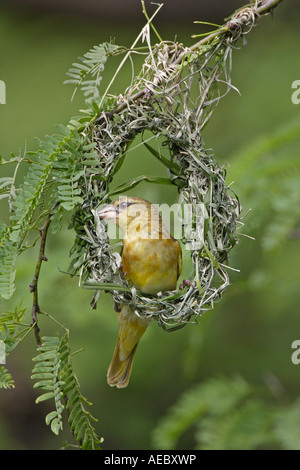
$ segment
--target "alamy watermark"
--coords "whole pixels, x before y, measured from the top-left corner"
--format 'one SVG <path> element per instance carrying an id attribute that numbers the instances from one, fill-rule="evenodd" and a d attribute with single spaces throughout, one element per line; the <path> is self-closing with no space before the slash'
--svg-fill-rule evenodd
<path id="1" fill-rule="evenodd" d="M 6 362 L 6 357 L 5 342 L 2 340 L 0 340 L 0 364 L 5 364 Z"/>
<path id="2" fill-rule="evenodd" d="M 292 89 L 294 89 L 296 90 L 292 93 L 291 98 L 292 103 L 296 105 L 300 104 L 300 80 L 294 80 L 291 85 Z"/>
<path id="3" fill-rule="evenodd" d="M 293 364 L 297 365 L 300 364 L 300 340 L 294 340 L 292 343 L 291 348 L 295 350 L 292 354 L 291 356 L 291 360 Z"/>
<path id="4" fill-rule="evenodd" d="M 4 81 L 0 80 L 0 104 L 6 104 L 6 85 Z"/>
<path id="5" fill-rule="evenodd" d="M 152 204 L 150 212 L 148 213 L 147 226 L 147 230 L 143 230 L 143 238 L 147 237 L 148 239 L 169 238 L 169 232 L 178 240 L 185 239 L 185 249 L 190 250 L 200 249 L 203 245 L 204 227 L 205 222 L 208 217 L 207 209 L 204 204 L 199 203 L 192 206 L 192 204 L 184 204 L 176 203 L 172 205 L 164 204 Z M 107 224 L 107 233 L 110 239 L 115 239 L 122 238 L 124 232 L 120 231 L 115 222 Z M 98 213 L 107 206 L 99 206 L 97 210 L 93 211 L 96 219 L 97 235 L 101 240 L 103 233 L 99 226 L 99 218 Z M 131 217 L 139 216 L 140 208 L 138 204 L 132 207 L 130 213 Z M 156 230 L 158 226 L 157 219 L 158 212 L 163 220 L 163 224 L 160 231 Z M 137 225 L 135 230 L 139 231 L 140 227 Z"/>

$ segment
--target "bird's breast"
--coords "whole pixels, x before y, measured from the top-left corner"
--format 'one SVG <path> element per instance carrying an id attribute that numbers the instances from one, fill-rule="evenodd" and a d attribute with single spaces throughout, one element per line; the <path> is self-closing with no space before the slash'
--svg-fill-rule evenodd
<path id="1" fill-rule="evenodd" d="M 123 246 L 122 261 L 123 271 L 137 289 L 145 293 L 154 295 L 159 292 L 176 289 L 178 273 L 178 258 L 180 248 L 177 241 L 172 238 L 164 239 L 136 239 L 131 241 L 124 239 Z"/>

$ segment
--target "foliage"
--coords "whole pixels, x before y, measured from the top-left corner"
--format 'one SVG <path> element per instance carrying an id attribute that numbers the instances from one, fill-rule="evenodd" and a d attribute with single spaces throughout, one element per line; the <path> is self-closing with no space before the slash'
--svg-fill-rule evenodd
<path id="1" fill-rule="evenodd" d="M 105 64 L 107 60 L 108 56 L 115 54 L 119 51 L 119 46 L 109 43 L 105 43 L 95 46 L 82 57 L 78 59 L 78 63 L 73 63 L 67 74 L 71 78 L 65 81 L 66 84 L 71 84 L 75 85 L 74 94 L 79 87 L 86 98 L 86 102 L 91 102 L 96 101 L 100 98 L 99 91 Z M 88 79 L 90 75 L 91 79 Z"/>
<path id="2" fill-rule="evenodd" d="M 95 101 L 91 101 L 91 87 L 98 87 L 101 71 L 110 46 L 105 45 L 105 53 L 98 52 L 103 49 L 95 47 L 87 56 L 92 68 L 87 72 L 96 75 L 89 84 L 83 79 L 81 83 L 85 88 L 88 107 L 81 116 L 70 120 L 68 126 L 58 125 L 58 133 L 38 142 L 40 148 L 35 152 L 27 152 L 25 156 L 12 155 L 10 160 L 2 160 L 2 165 L 15 164 L 14 178 L 1 180 L 1 197 L 7 197 L 12 216 L 7 226 L 3 221 L 0 226 L 0 256 L 1 260 L 0 283 L 0 296 L 5 300 L 11 298 L 14 292 L 15 264 L 18 257 L 22 252 L 36 245 L 41 236 L 40 227 L 43 221 L 50 215 L 53 233 L 61 228 L 61 220 L 64 211 L 71 212 L 82 204 L 82 192 L 79 182 L 95 164 L 97 156 L 93 144 L 87 141 L 84 131 L 87 122 L 92 122 L 99 115 L 99 109 Z M 33 378 L 37 381 L 34 387 L 45 391 L 36 402 L 53 399 L 55 408 L 53 412 L 47 414 L 46 423 L 50 425 L 52 431 L 57 434 L 63 429 L 63 412 L 67 413 L 69 425 L 72 433 L 82 449 L 97 449 L 101 440 L 97 436 L 91 424 L 92 417 L 85 407 L 90 404 L 81 394 L 78 381 L 72 366 L 68 333 L 61 337 L 53 338 L 45 337 L 36 357 Z M 12 313 L 2 313 L 0 327 L 1 339 L 5 340 L 6 352 L 8 355 L 27 335 L 36 325 L 36 321 L 31 324 L 22 323 L 23 315 L 26 309 L 20 306 Z M 1 367 L 1 388 L 11 388 L 14 382 L 7 370 Z M 16 178 L 20 165 L 28 165 L 28 170 L 20 186 L 16 188 Z M 88 76 L 85 68 L 80 76 L 80 80 Z M 40 233 L 36 238 L 35 232 Z"/>
<path id="3" fill-rule="evenodd" d="M 277 250 L 290 235 L 296 227 L 300 217 L 300 193 L 298 183 L 300 169 L 299 150 L 300 120 L 293 120 L 269 135 L 262 137 L 256 142 L 233 156 L 228 175 L 234 183 L 235 188 L 242 200 L 247 201 L 246 213 L 249 209 L 256 217 L 247 217 L 247 233 L 255 233 L 258 228 L 264 226 L 263 245 L 266 251 Z"/>
<path id="4" fill-rule="evenodd" d="M 4 341 L 6 354 L 9 354 L 26 336 L 30 330 L 30 326 L 24 325 L 23 320 L 26 310 L 21 304 L 17 306 L 13 312 L 7 312 L 3 311 L 0 315 L 0 340 Z"/>
<path id="5" fill-rule="evenodd" d="M 10 373 L 2 366 L 0 366 L 0 389 L 7 389 L 14 388 L 14 381 Z"/>
<path id="6" fill-rule="evenodd" d="M 32 379 L 36 381 L 33 387 L 45 392 L 36 399 L 36 404 L 53 398 L 55 410 L 48 413 L 45 419 L 54 434 L 58 435 L 63 428 L 63 419 L 62 412 L 66 408 L 70 428 L 76 440 L 84 450 L 91 450 L 99 449 L 100 441 L 90 421 L 95 419 L 91 415 L 85 408 L 86 405 L 91 405 L 81 394 L 77 377 L 74 373 L 72 363 L 68 332 L 63 337 L 45 337 L 41 346 L 38 350 L 38 354 L 33 360 L 35 364 L 32 375 Z"/>
<path id="7" fill-rule="evenodd" d="M 233 378 L 220 377 L 211 379 L 185 392 L 156 428 L 153 435 L 154 446 L 158 449 L 171 449 L 180 448 L 180 439 L 189 430 L 193 431 L 194 448 L 204 450 L 252 450 L 262 448 L 299 449 L 300 436 L 299 423 L 299 399 L 289 406 L 279 406 L 267 390 L 253 386 L 238 375 Z"/>

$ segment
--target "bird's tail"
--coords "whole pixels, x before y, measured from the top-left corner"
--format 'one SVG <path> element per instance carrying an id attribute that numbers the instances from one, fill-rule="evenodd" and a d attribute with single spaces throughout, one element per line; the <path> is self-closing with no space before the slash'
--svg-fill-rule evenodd
<path id="1" fill-rule="evenodd" d="M 117 341 L 113 357 L 108 369 L 107 376 L 107 381 L 110 386 L 115 386 L 118 388 L 124 388 L 128 385 L 132 368 L 135 353 L 140 339 L 149 325 L 149 321 L 139 318 L 126 306 L 122 306 L 121 312 L 119 314 L 119 328 Z"/>

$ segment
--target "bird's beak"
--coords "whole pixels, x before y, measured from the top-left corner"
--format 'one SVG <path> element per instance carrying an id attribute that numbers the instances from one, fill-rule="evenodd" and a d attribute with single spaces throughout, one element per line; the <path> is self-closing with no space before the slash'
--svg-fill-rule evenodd
<path id="1" fill-rule="evenodd" d="M 102 219 L 116 219 L 117 214 L 116 211 L 115 207 L 113 205 L 109 204 L 102 208 L 101 210 L 97 211 L 97 215 Z"/>

